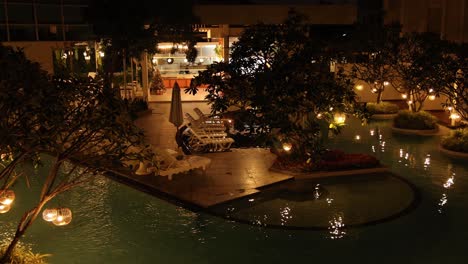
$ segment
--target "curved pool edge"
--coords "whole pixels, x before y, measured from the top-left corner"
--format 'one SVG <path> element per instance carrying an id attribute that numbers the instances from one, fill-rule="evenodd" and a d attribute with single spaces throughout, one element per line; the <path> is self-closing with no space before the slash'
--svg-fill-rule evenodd
<path id="1" fill-rule="evenodd" d="M 436 129 L 424 130 L 406 129 L 398 128 L 392 125 L 391 128 L 392 132 L 403 135 L 409 135 L 428 136 L 435 136 L 440 135 L 442 134 L 438 126 Z"/>
<path id="2" fill-rule="evenodd" d="M 468 153 L 459 152 L 450 150 L 445 148 L 440 144 L 439 143 L 439 148 L 440 152 L 447 156 L 451 158 L 462 160 L 467 160 L 468 162 Z"/>
<path id="3" fill-rule="evenodd" d="M 328 171 L 310 172 L 304 173 L 306 172 L 293 172 L 279 169 L 272 167 L 268 170 L 275 172 L 292 175 L 296 179 L 302 180 L 303 179 L 316 179 L 320 178 L 333 177 L 350 176 L 357 175 L 370 174 L 375 173 L 390 172 L 389 168 L 384 166 L 380 166 L 380 167 L 360 169 L 345 170 L 335 171 Z"/>

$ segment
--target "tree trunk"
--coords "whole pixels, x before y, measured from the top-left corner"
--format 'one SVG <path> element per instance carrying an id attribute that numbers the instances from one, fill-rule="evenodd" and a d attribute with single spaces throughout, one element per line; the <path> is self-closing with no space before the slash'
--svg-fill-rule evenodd
<path id="1" fill-rule="evenodd" d="M 9 245 L 4 254 L 0 259 L 0 263 L 11 263 L 12 254 L 17 244 L 26 231 L 32 224 L 36 219 L 39 213 L 43 207 L 52 197 L 48 197 L 45 199 L 41 200 L 39 204 L 34 208 L 24 214 L 20 222 L 17 227 L 15 235 Z"/>

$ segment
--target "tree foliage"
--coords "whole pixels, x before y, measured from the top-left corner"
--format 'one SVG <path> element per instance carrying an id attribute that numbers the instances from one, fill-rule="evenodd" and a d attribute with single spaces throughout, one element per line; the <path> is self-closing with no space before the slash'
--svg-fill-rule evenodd
<path id="1" fill-rule="evenodd" d="M 442 86 L 440 75 L 444 70 L 442 66 L 444 58 L 449 52 L 447 43 L 441 40 L 437 35 L 430 33 L 410 33 L 399 39 L 397 58 L 393 65 L 400 78 L 400 85 L 396 87 L 397 91 L 407 95 L 408 101 L 411 110 L 416 112 L 422 110 L 424 102 L 429 96 L 439 93 Z"/>
<path id="2" fill-rule="evenodd" d="M 92 179 L 94 175 L 101 173 L 112 164 L 116 164 L 129 159 L 141 159 L 152 154 L 143 149 L 133 152 L 134 147 L 143 145 L 143 134 L 132 122 L 126 110 L 126 104 L 114 94 L 112 90 L 105 88 L 100 80 L 71 78 L 65 79 L 50 79 L 37 65 L 27 60 L 22 51 L 0 46 L 0 71 L 3 75 L 0 84 L 0 108 L 5 114 L 0 116 L 1 150 L 8 152 L 11 159 L 5 163 L 0 173 L 1 191 L 12 187 L 17 180 L 28 175 L 22 174 L 17 165 L 32 157 L 37 163 L 43 153 L 52 156 L 53 164 L 44 179 L 37 205 L 24 214 L 17 228 L 15 235 L 0 262 L 7 261 L 20 238 L 32 224 L 46 204 L 57 195 Z"/>
<path id="3" fill-rule="evenodd" d="M 193 81 L 188 91 L 195 94 L 202 84 L 207 84 L 207 98 L 212 106 L 212 112 L 224 112 L 230 107 L 234 107 L 246 112 L 265 132 L 272 131 L 280 131 L 279 139 L 294 141 L 295 149 L 299 157 L 305 158 L 305 153 L 317 152 L 320 148 L 319 135 L 321 130 L 322 122 L 333 122 L 333 112 L 352 112 L 356 98 L 351 80 L 345 77 L 342 71 L 330 72 L 330 64 L 331 58 L 327 56 L 326 45 L 313 35 L 310 26 L 304 23 L 304 17 L 294 12 L 290 12 L 288 19 L 282 25 L 274 25 L 258 24 L 247 28 L 234 45 L 229 63 L 225 62 L 213 64 L 205 71 L 201 72 Z"/>

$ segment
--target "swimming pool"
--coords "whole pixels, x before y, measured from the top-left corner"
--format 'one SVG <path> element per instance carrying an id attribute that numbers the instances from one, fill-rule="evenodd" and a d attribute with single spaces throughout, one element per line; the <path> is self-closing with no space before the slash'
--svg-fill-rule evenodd
<path id="1" fill-rule="evenodd" d="M 203 213 L 195 213 L 104 178 L 97 179 L 95 185 L 77 189 L 54 201 L 72 208 L 74 215 L 72 223 L 64 227 L 56 227 L 39 219 L 28 232 L 23 242 L 33 245 L 34 252 L 53 253 L 50 263 L 257 263 L 305 262 L 350 263 L 461 263 L 468 258 L 465 244 L 468 237 L 468 230 L 464 227 L 468 220 L 468 166 L 462 162 L 450 160 L 438 152 L 439 137 L 424 138 L 392 135 L 389 121 L 373 123 L 364 127 L 354 120 L 349 120 L 349 124 L 340 136 L 331 141 L 331 146 L 337 146 L 349 152 L 362 152 L 375 155 L 395 173 L 413 183 L 419 190 L 421 197 L 420 203 L 413 211 L 391 221 L 365 227 L 349 229 L 341 237 L 337 237 L 327 229 L 321 231 L 272 229 L 230 221 Z M 30 206 L 36 196 L 29 194 L 39 190 L 33 189 L 28 191 L 24 183 L 20 182 L 15 188 L 16 198 L 14 206 L 8 214 L 0 214 L 0 237 L 13 231 L 22 212 Z M 388 199 L 396 197 L 399 193 L 388 193 Z M 31 175 L 42 173 L 31 170 Z M 31 181 L 37 181 L 37 177 L 31 177 Z"/>

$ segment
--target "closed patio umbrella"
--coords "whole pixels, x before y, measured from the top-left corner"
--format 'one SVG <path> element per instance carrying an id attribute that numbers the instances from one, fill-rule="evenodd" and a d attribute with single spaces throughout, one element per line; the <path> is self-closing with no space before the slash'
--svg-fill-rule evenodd
<path id="1" fill-rule="evenodd" d="M 183 120 L 182 107 L 181 96 L 180 92 L 180 88 L 177 82 L 175 82 L 172 91 L 171 105 L 169 121 L 176 126 L 177 130 L 183 123 L 184 119 Z"/>

